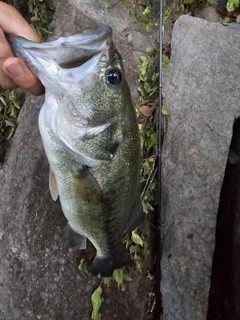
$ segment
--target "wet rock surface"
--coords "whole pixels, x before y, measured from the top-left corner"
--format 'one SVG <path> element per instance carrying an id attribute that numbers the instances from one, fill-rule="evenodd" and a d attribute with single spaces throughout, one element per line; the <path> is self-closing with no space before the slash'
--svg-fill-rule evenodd
<path id="1" fill-rule="evenodd" d="M 163 190 L 162 227 L 162 278 L 161 287 L 163 303 L 163 320 L 205 320 L 207 316 L 209 293 L 211 281 L 213 254 L 215 247 L 215 234 L 221 188 L 224 178 L 234 121 L 240 115 L 238 66 L 240 62 L 239 52 L 240 46 L 239 30 L 231 30 L 218 23 L 210 23 L 206 21 L 188 16 L 182 16 L 176 22 L 173 29 L 171 62 L 164 78 L 164 105 L 169 108 L 170 114 L 167 120 L 163 151 L 163 177 L 162 186 Z M 210 319 L 217 319 L 216 314 Z M 233 319 L 227 316 L 223 319 Z"/>
<path id="2" fill-rule="evenodd" d="M 64 229 L 66 222 L 58 202 L 53 202 L 50 195 L 48 185 L 48 164 L 44 153 L 37 122 L 39 110 L 43 102 L 44 97 L 34 98 L 28 96 L 18 119 L 18 127 L 7 151 L 5 161 L 0 168 L 0 316 L 1 320 L 40 319 L 48 319 L 89 320 L 91 316 L 91 294 L 100 283 L 100 279 L 92 277 L 84 277 L 77 269 L 80 259 L 80 251 L 69 249 L 66 242 Z M 87 29 L 92 29 L 103 24 L 109 24 L 114 30 L 114 41 L 124 60 L 128 80 L 131 86 L 135 102 L 137 99 L 137 75 L 134 71 L 138 62 L 139 52 L 132 50 L 133 47 L 142 51 L 148 45 L 152 44 L 154 40 L 137 29 L 128 14 L 127 8 L 123 4 L 116 1 L 109 1 L 109 11 L 102 6 L 102 2 L 71 1 L 62 1 L 54 2 L 56 10 L 51 27 L 53 34 L 50 38 L 55 39 L 62 35 L 74 34 Z M 132 269 L 132 280 L 124 293 L 114 285 L 104 289 L 103 295 L 104 301 L 101 312 L 103 319 L 116 319 L 120 320 L 135 319 L 152 319 L 151 311 L 148 315 L 148 294 L 152 289 L 152 283 L 147 277 L 141 276 Z"/>

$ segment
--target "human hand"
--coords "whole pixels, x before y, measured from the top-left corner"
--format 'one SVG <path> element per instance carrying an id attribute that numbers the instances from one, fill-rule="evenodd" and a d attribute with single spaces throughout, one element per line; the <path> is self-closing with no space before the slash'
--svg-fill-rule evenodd
<path id="1" fill-rule="evenodd" d="M 5 37 L 4 33 L 9 33 L 21 36 L 33 41 L 37 42 L 41 42 L 41 39 L 15 8 L 1 1 L 0 2 L 0 87 L 7 89 L 13 89 L 17 87 L 21 87 L 26 91 L 34 95 L 40 95 L 44 93 L 44 88 L 38 78 L 37 79 L 29 69 L 25 62 L 19 58 L 15 57 Z"/>

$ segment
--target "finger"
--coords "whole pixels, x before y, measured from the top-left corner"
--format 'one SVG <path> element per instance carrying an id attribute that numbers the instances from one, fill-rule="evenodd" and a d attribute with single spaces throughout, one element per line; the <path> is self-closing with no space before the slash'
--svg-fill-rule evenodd
<path id="1" fill-rule="evenodd" d="M 3 64 L 6 59 L 10 57 L 14 56 L 12 51 L 7 41 L 6 40 L 2 29 L 0 27 L 0 49 L 1 47 L 0 54 L 0 86 L 6 89 L 12 89 L 16 87 L 18 87 L 17 86 L 12 79 L 5 75 L 2 69 Z"/>
<path id="2" fill-rule="evenodd" d="M 28 39 L 37 42 L 41 42 L 41 40 L 37 33 L 36 33 L 15 8 L 4 3 L 0 1 L 0 49 L 0 85 L 5 88 L 10 89 L 20 86 L 28 92 L 35 95 L 43 94 L 44 90 L 42 85 L 38 79 L 34 76 L 25 63 L 21 60 L 17 58 L 11 58 L 15 56 L 14 55 L 5 37 L 4 32 L 18 35 L 23 36 Z"/>
<path id="3" fill-rule="evenodd" d="M 2 88 L 9 89 L 13 89 L 19 86 L 23 88 L 26 91 L 34 95 L 40 95 L 44 93 L 44 88 L 41 83 L 32 73 L 24 62 L 20 58 L 15 58 L 9 45 L 5 37 L 1 28 L 0 29 L 0 49 L 1 47 L 0 54 L 0 84 Z"/>
<path id="4" fill-rule="evenodd" d="M 26 91 L 34 95 L 40 95 L 44 93 L 44 88 L 38 78 L 36 78 L 33 74 L 28 68 L 24 61 L 19 58 L 13 57 L 11 57 L 4 61 L 3 65 L 2 66 L 3 70 L 8 77 L 14 81 L 14 83 L 15 83 Z"/>
<path id="5" fill-rule="evenodd" d="M 37 33 L 36 33 L 21 15 L 14 7 L 10 6 L 3 2 L 1 2 L 0 5 L 1 5 L 0 16 L 0 27 L 7 33 L 11 33 L 16 35 L 23 36 L 28 39 L 33 41 L 40 42 L 41 42 L 41 40 Z"/>

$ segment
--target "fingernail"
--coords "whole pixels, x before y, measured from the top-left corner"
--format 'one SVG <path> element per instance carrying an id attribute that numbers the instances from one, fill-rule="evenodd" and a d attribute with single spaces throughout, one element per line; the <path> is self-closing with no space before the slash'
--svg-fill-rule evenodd
<path id="1" fill-rule="evenodd" d="M 16 65 L 9 66 L 7 69 L 7 70 L 10 74 L 12 77 L 19 78 L 23 76 L 24 76 L 24 71 L 21 65 L 20 64 L 16 64 Z"/>

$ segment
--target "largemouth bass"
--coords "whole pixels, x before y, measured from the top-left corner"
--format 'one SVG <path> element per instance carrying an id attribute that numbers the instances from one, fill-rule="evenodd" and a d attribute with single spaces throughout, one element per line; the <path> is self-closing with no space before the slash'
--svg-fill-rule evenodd
<path id="1" fill-rule="evenodd" d="M 131 260 L 127 251 L 123 244 L 123 236 L 125 231 L 134 229 L 138 224 L 142 215 L 142 209 L 139 196 L 140 146 L 137 118 L 134 107 L 131 100 L 130 91 L 125 78 L 122 58 L 112 43 L 112 30 L 108 27 L 101 27 L 96 30 L 77 35 L 62 37 L 54 41 L 39 44 L 14 35 L 7 35 L 8 40 L 16 56 L 25 60 L 35 75 L 39 78 L 46 89 L 45 100 L 39 115 L 39 127 L 44 147 L 50 166 L 49 188 L 54 201 L 59 197 L 63 212 L 68 221 L 70 242 L 82 249 L 86 247 L 86 237 L 96 247 L 96 255 L 93 260 L 91 270 L 93 275 L 111 276 L 115 269 L 130 264 Z"/>

